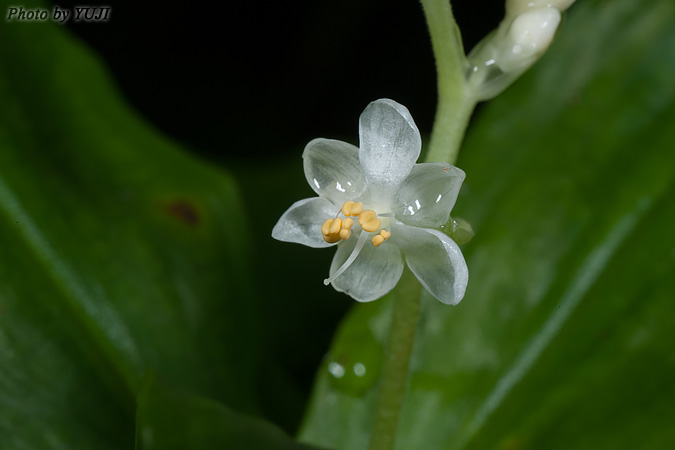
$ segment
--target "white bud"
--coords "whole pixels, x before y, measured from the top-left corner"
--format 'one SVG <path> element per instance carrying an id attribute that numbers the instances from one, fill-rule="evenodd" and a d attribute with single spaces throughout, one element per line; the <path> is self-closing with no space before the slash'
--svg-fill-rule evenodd
<path id="1" fill-rule="evenodd" d="M 506 8 L 507 16 L 516 16 L 530 9 L 536 9 L 544 7 L 555 8 L 562 12 L 569 8 L 573 4 L 575 0 L 506 0 Z"/>
<path id="2" fill-rule="evenodd" d="M 507 19 L 501 24 L 499 29 L 489 35 L 474 48 L 467 57 L 472 68 L 469 75 L 469 83 L 477 99 L 484 100 L 494 97 L 505 89 L 541 57 L 551 43 L 561 19 L 561 13 L 555 8 L 543 7 L 534 9 L 528 9 L 511 20 Z"/>
<path id="3" fill-rule="evenodd" d="M 547 7 L 527 11 L 516 17 L 509 29 L 506 39 L 504 40 L 499 61 L 502 70 L 507 71 L 515 70 L 523 66 L 528 66 L 546 50 L 551 43 L 561 19 L 561 14 L 557 9 Z"/>

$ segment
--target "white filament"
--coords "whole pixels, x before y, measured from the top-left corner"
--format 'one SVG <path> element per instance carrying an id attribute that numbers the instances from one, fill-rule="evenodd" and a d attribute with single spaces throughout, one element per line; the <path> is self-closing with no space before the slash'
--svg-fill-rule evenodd
<path id="1" fill-rule="evenodd" d="M 363 247 L 370 237 L 370 233 L 364 231 L 361 232 L 356 245 L 349 257 L 337 271 L 331 277 L 324 280 L 324 284 L 327 286 L 331 283 L 338 277 L 355 261 Z"/>

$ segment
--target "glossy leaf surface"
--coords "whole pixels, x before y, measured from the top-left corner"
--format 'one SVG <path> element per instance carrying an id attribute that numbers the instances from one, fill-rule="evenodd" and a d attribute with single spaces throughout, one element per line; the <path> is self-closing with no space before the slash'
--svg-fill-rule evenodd
<path id="1" fill-rule="evenodd" d="M 468 174 L 453 214 L 468 219 L 477 235 L 464 249 L 470 272 L 468 292 L 459 307 L 447 307 L 428 297 L 422 299 L 422 317 L 412 363 L 411 390 L 403 411 L 397 448 L 470 449 L 663 449 L 675 443 L 675 393 L 674 314 L 675 272 L 675 127 L 675 83 L 675 4 L 668 0 L 606 2 L 587 0 L 574 5 L 549 53 L 519 82 L 480 111 L 469 131 L 458 164 Z M 356 391 L 340 384 L 328 368 L 331 361 L 355 359 L 342 342 L 356 336 L 368 336 L 362 347 L 382 347 L 390 313 L 387 299 L 367 306 L 358 306 L 345 322 L 319 375 L 302 434 L 305 441 L 353 450 L 367 448 L 377 384 Z M 376 357 L 359 360 L 368 371 L 380 368 Z"/>
<path id="2" fill-rule="evenodd" d="M 137 418 L 137 433 L 136 450 L 155 450 L 188 449 L 195 450 L 226 449 L 266 450 L 311 450 L 317 448 L 297 443 L 274 426 L 261 420 L 238 413 L 212 400 L 175 391 L 155 380 L 149 379 L 140 394 Z"/>
<path id="3" fill-rule="evenodd" d="M 256 411 L 253 390 L 256 356 L 256 331 L 247 268 L 248 236 L 236 187 L 229 176 L 187 156 L 184 152 L 148 126 L 125 104 L 96 59 L 55 24 L 50 22 L 3 22 L 0 28 L 0 449 L 131 449 L 134 439 L 135 398 L 145 372 L 152 370 L 191 393 L 207 396 L 239 410 Z"/>

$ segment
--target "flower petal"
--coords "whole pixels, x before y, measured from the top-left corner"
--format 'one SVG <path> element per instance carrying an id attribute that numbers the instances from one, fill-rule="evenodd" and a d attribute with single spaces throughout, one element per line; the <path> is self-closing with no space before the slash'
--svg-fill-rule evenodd
<path id="1" fill-rule="evenodd" d="M 361 115 L 359 124 L 360 142 L 360 161 L 367 178 L 370 190 L 374 197 L 388 199 L 395 193 L 399 185 L 407 176 L 420 154 L 421 144 L 420 134 L 408 110 L 403 106 L 389 99 L 380 99 L 369 104 Z"/>
<path id="2" fill-rule="evenodd" d="M 423 286 L 435 297 L 444 304 L 455 305 L 461 301 L 464 295 L 468 281 L 468 269 L 461 251 L 456 243 L 442 232 L 431 229 L 411 227 L 398 223 L 392 230 L 392 241 L 401 248 L 405 256 L 408 266 Z"/>
<path id="3" fill-rule="evenodd" d="M 332 245 L 324 241 L 321 231 L 321 227 L 326 220 L 335 216 L 337 211 L 337 207 L 327 199 L 317 197 L 296 201 L 281 217 L 275 226 L 272 232 L 272 237 L 280 241 L 297 243 L 316 248 L 328 247 Z"/>
<path id="4" fill-rule="evenodd" d="M 332 284 L 337 291 L 346 293 L 356 300 L 362 302 L 367 302 L 381 298 L 394 288 L 400 279 L 404 266 L 400 251 L 396 246 L 386 242 L 375 249 L 369 241 L 363 248 L 354 262 L 347 268 L 345 272 L 334 280 Z M 330 271 L 331 277 L 350 256 L 358 239 L 353 235 L 349 240 L 340 244 L 331 264 Z"/>
<path id="5" fill-rule="evenodd" d="M 448 163 L 430 163 L 416 164 L 402 184 L 395 197 L 392 207 L 397 219 L 409 225 L 418 227 L 433 228 L 446 223 L 449 219 L 450 213 L 456 201 L 460 188 L 465 177 L 464 171 L 449 164 Z"/>
<path id="6" fill-rule="evenodd" d="M 303 154 L 303 162 L 306 179 L 314 191 L 322 197 L 325 197 L 340 205 L 345 202 L 357 198 L 365 188 L 365 177 L 359 159 L 358 148 L 352 145 L 342 141 L 319 138 L 308 143 Z"/>

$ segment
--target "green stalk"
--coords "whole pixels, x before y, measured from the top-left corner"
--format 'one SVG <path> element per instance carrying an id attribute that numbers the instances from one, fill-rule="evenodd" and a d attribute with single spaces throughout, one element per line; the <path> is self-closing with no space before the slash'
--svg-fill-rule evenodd
<path id="1" fill-rule="evenodd" d="M 427 162 L 442 161 L 452 164 L 456 162 L 463 137 L 476 103 L 467 82 L 466 77 L 469 66 L 464 52 L 460 33 L 454 18 L 449 0 L 421 0 L 422 5 L 430 33 L 436 64 L 438 80 L 438 100 L 437 109 L 426 160 Z"/>
<path id="2" fill-rule="evenodd" d="M 444 161 L 452 164 L 456 162 L 463 136 L 476 103 L 466 80 L 468 65 L 463 49 L 460 33 L 453 16 L 449 0 L 421 0 L 431 37 L 438 75 L 438 104 L 426 161 Z M 394 449 L 400 413 L 406 395 L 410 362 L 419 315 L 422 288 L 412 273 L 406 268 L 395 291 L 392 319 L 380 381 L 379 394 L 370 442 L 370 450 L 390 450 Z"/>
<path id="3" fill-rule="evenodd" d="M 419 283 L 411 272 L 406 268 L 394 293 L 394 300 L 392 319 L 381 375 L 378 402 L 370 442 L 370 450 L 390 450 L 394 448 L 397 428 L 402 404 L 406 394 L 410 359 L 412 352 L 418 319 L 422 289 Z"/>

